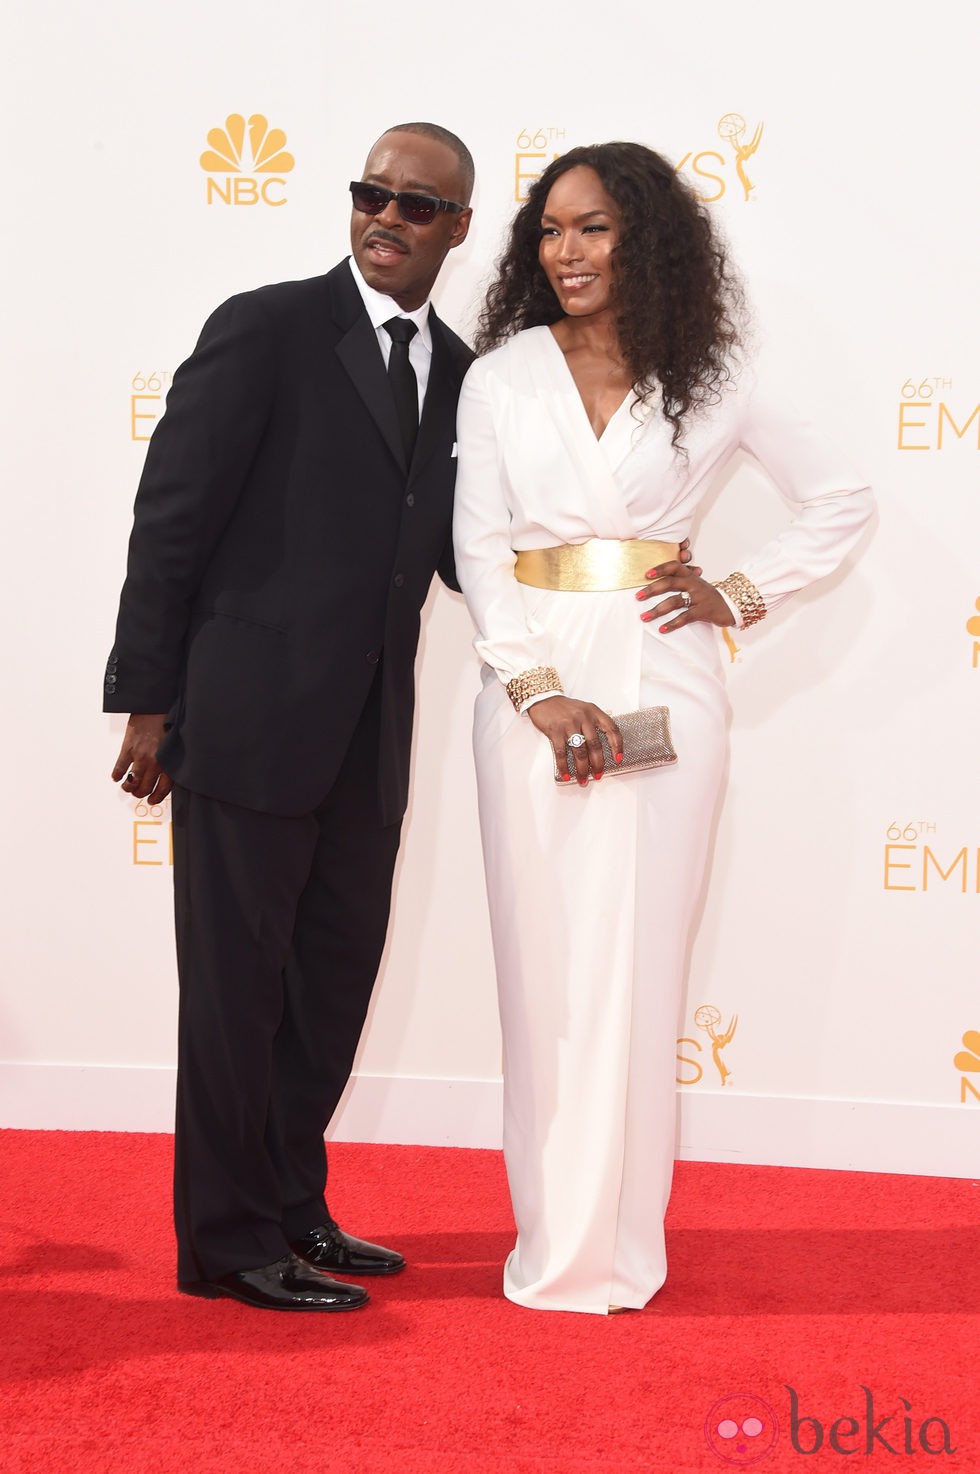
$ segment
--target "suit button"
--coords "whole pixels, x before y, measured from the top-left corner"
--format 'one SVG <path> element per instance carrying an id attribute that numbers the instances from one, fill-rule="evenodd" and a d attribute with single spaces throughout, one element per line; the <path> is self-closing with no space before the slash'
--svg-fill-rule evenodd
<path id="1" fill-rule="evenodd" d="M 415 504 L 415 499 L 414 494 L 410 493 L 406 496 L 406 505 L 412 508 Z"/>
<path id="2" fill-rule="evenodd" d="M 108 659 L 107 666 L 108 670 L 113 671 L 118 667 L 118 657 L 113 656 Z"/>
<path id="3" fill-rule="evenodd" d="M 400 588 L 405 584 L 405 576 L 399 573 L 394 576 L 393 580 L 395 588 Z"/>
<path id="4" fill-rule="evenodd" d="M 366 658 L 367 662 L 373 664 L 377 664 L 380 658 L 380 651 L 376 650 L 372 650 L 367 653 Z"/>

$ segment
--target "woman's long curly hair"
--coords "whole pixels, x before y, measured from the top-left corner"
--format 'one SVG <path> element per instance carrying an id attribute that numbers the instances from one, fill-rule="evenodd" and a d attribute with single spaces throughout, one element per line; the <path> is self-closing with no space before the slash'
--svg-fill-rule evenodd
<path id="1" fill-rule="evenodd" d="M 688 415 L 718 401 L 722 386 L 732 378 L 744 314 L 742 287 L 703 205 L 664 158 L 646 146 L 628 141 L 576 147 L 552 162 L 532 186 L 515 219 L 480 316 L 475 351 L 483 355 L 522 329 L 557 322 L 564 314 L 538 260 L 542 216 L 551 187 L 560 176 L 576 167 L 592 168 L 620 212 L 620 240 L 613 254 L 616 322 L 620 348 L 637 397 L 646 403 L 659 387 L 664 415 L 672 427 L 672 445 L 678 447 Z"/>

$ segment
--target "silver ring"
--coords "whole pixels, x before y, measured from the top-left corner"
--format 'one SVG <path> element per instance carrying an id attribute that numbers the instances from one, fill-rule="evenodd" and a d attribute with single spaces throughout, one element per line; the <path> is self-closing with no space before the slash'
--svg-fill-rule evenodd
<path id="1" fill-rule="evenodd" d="M 584 735 L 580 733 L 574 733 L 567 738 L 566 745 L 572 748 L 577 749 L 586 745 L 586 739 Z"/>
<path id="2" fill-rule="evenodd" d="M 683 591 L 680 595 L 685 610 L 690 609 L 692 601 L 690 593 Z"/>

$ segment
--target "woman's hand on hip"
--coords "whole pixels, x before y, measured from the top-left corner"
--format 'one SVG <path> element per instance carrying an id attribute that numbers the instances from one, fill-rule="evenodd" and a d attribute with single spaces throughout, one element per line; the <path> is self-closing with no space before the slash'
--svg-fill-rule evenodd
<path id="1" fill-rule="evenodd" d="M 668 622 L 659 624 L 660 633 L 668 633 L 697 621 L 708 622 L 722 627 L 735 625 L 735 618 L 727 602 L 715 586 L 701 576 L 701 570 L 673 559 L 647 572 L 649 582 L 636 592 L 636 599 L 642 602 L 655 598 L 660 601 L 639 615 L 644 622 L 661 621 L 672 615 Z"/>
<path id="2" fill-rule="evenodd" d="M 596 779 L 602 777 L 604 766 L 603 752 L 599 736 L 600 729 L 605 733 L 615 761 L 622 761 L 622 737 L 617 725 L 609 715 L 593 704 L 564 696 L 552 696 L 536 702 L 526 713 L 536 728 L 549 738 L 555 753 L 559 776 L 564 781 L 575 779 L 582 785 L 588 783 L 590 771 Z M 568 739 L 583 737 L 584 742 L 573 742 L 571 749 L 567 748 Z M 566 759 L 570 754 L 572 760 L 570 766 Z"/>

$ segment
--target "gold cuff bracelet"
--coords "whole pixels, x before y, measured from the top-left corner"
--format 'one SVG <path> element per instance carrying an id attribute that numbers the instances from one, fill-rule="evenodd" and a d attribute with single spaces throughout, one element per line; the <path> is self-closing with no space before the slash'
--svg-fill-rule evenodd
<path id="1" fill-rule="evenodd" d="M 735 571 L 714 585 L 721 590 L 732 600 L 741 614 L 743 628 L 748 628 L 764 619 L 767 611 L 764 599 L 759 591 L 743 573 Z"/>
<path id="2" fill-rule="evenodd" d="M 545 693 L 561 693 L 563 688 L 556 669 L 552 667 L 537 667 L 524 672 L 512 679 L 506 686 L 507 693 L 518 713 L 522 706 L 530 697 Z"/>

